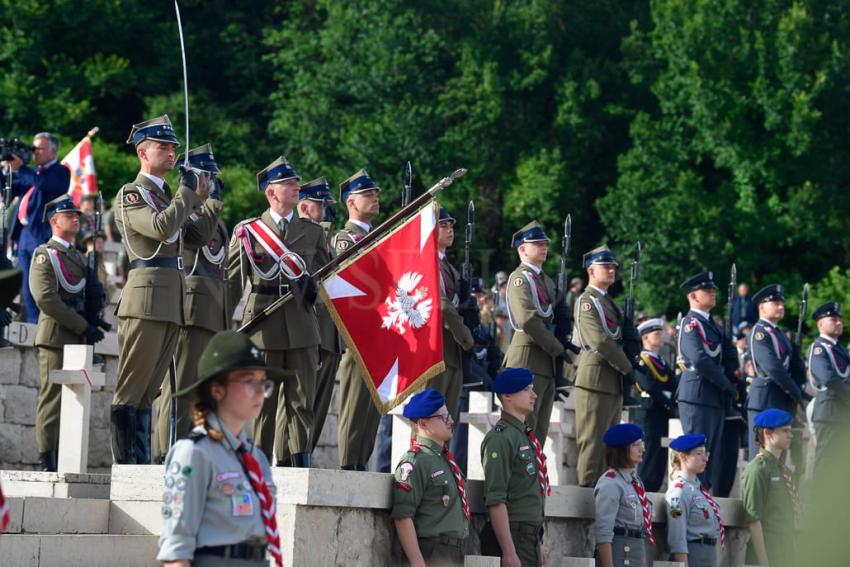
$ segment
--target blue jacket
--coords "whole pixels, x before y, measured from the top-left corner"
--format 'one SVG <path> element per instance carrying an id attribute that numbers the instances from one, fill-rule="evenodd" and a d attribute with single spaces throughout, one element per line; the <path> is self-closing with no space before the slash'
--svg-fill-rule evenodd
<path id="1" fill-rule="evenodd" d="M 744 321 L 754 325 L 758 318 L 757 318 L 751 297 L 747 296 L 743 297 L 736 295 L 732 298 L 731 315 L 731 321 L 733 330 L 733 334 L 737 334 L 736 330 L 739 324 Z"/>
<path id="2" fill-rule="evenodd" d="M 812 421 L 819 422 L 826 422 L 837 421 L 844 418 L 850 410 L 850 359 L 848 352 L 840 343 L 834 343 L 825 337 L 818 337 L 810 346 L 808 358 L 809 372 L 813 383 L 818 390 L 816 395 Z"/>
<path id="3" fill-rule="evenodd" d="M 22 225 L 18 219 L 18 210 L 16 209 L 10 235 L 11 241 L 17 241 L 20 247 L 32 250 L 37 246 L 49 240 L 52 233 L 48 222 L 42 220 L 45 205 L 52 200 L 68 192 L 70 183 L 70 171 L 58 161 L 39 174 L 31 168 L 24 166 L 13 176 L 12 189 L 12 197 L 18 197 L 23 198 L 31 186 L 35 186 L 27 207 L 27 226 Z"/>
<path id="4" fill-rule="evenodd" d="M 715 408 L 725 408 L 725 397 L 736 393 L 734 384 L 727 378 L 722 362 L 723 354 L 723 333 L 714 322 L 692 310 L 682 319 L 679 334 L 679 364 L 683 366 L 683 371 L 677 392 L 677 401 Z"/>
<path id="5" fill-rule="evenodd" d="M 756 375 L 750 387 L 748 401 L 748 411 L 760 411 L 771 408 L 782 409 L 793 413 L 796 404 L 804 405 L 800 385 L 805 381 L 805 371 L 802 361 L 792 345 L 780 328 L 764 320 L 759 320 L 754 326 L 748 338 L 749 346 Z"/>

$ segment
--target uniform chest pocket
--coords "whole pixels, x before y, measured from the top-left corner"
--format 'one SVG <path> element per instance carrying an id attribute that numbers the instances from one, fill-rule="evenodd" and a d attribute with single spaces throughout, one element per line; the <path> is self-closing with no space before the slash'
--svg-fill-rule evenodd
<path id="1" fill-rule="evenodd" d="M 534 451 L 530 446 L 521 446 L 519 450 L 519 461 L 522 468 L 527 476 L 536 476 L 537 473 L 536 458 Z"/>
<path id="2" fill-rule="evenodd" d="M 449 496 L 452 488 L 451 485 L 451 473 L 445 469 L 438 469 L 431 472 L 429 476 L 428 483 L 429 489 L 433 492 L 435 497 Z"/>
<path id="3" fill-rule="evenodd" d="M 630 523 L 638 522 L 642 517 L 642 512 L 637 494 L 626 494 L 621 502 L 619 513 L 619 517 L 624 521 Z"/>
<path id="4" fill-rule="evenodd" d="M 705 498 L 701 496 L 696 496 L 692 502 L 689 512 L 689 520 L 695 524 L 703 524 L 710 520 L 712 513 Z"/>

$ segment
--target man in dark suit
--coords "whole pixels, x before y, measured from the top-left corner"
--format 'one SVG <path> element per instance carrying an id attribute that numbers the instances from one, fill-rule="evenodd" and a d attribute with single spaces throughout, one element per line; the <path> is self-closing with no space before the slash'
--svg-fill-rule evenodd
<path id="1" fill-rule="evenodd" d="M 37 167 L 33 169 L 25 165 L 20 157 L 15 156 L 7 163 L 13 172 L 12 189 L 11 197 L 20 199 L 14 218 L 11 230 L 11 240 L 17 243 L 19 266 L 23 272 L 22 300 L 26 323 L 37 323 L 39 311 L 28 285 L 30 264 L 35 248 L 51 239 L 52 232 L 49 223 L 43 220 L 44 205 L 69 191 L 70 179 L 70 171 L 57 161 L 58 139 L 47 131 L 35 135 L 33 143 L 34 147 L 33 160 Z"/>
<path id="2" fill-rule="evenodd" d="M 752 326 L 759 319 L 756 315 L 753 300 L 749 295 L 749 286 L 745 283 L 740 283 L 737 289 L 737 294 L 732 300 L 731 317 L 733 333 L 738 336 L 740 324 L 745 322 Z"/>

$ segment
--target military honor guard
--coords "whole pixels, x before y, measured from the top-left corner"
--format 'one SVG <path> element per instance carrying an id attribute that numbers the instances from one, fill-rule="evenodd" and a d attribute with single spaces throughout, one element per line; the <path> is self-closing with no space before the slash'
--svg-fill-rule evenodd
<path id="1" fill-rule="evenodd" d="M 340 409 L 338 431 L 340 467 L 346 470 L 367 470 L 367 464 L 374 448 L 376 436 L 381 417 L 371 398 L 370 392 L 357 366 L 356 359 L 351 351 L 347 350 L 343 355 L 339 368 L 340 390 Z M 349 218 L 342 230 L 338 231 L 334 237 L 333 246 L 338 255 L 361 240 L 372 228 L 371 222 L 380 212 L 380 189 L 365 170 L 361 169 L 340 184 L 340 201 L 346 206 Z"/>
<path id="2" fill-rule="evenodd" d="M 684 281 L 679 287 L 688 299 L 690 310 L 681 320 L 678 338 L 678 364 L 682 371 L 678 391 L 678 409 L 684 434 L 701 433 L 705 435 L 709 454 L 720 455 L 724 423 L 724 412 L 729 399 L 737 394 L 735 386 L 728 378 L 723 367 L 723 332 L 712 319 L 710 312 L 716 305 L 717 286 L 714 281 L 712 272 L 701 272 Z M 701 476 L 702 483 L 711 488 L 720 474 L 719 461 L 710 460 Z"/>
<path id="3" fill-rule="evenodd" d="M 209 143 L 187 151 L 190 166 L 200 170 L 199 185 L 208 188 L 208 214 L 192 216 L 184 231 L 196 230 L 204 234 L 211 233 L 209 240 L 203 243 L 187 238 L 183 251 L 183 271 L 185 275 L 186 295 L 183 305 L 184 325 L 180 330 L 176 352 L 175 388 L 179 390 L 186 384 L 194 382 L 198 361 L 207 344 L 215 333 L 229 328 L 231 310 L 227 306 L 227 288 L 224 267 L 229 236 L 221 217 L 222 205 L 220 170 Z M 185 399 L 172 398 L 172 385 L 170 376 L 164 382 L 158 404 L 153 453 L 155 462 L 162 462 L 170 446 L 170 438 L 180 439 L 186 436 L 192 428 L 192 407 Z M 183 163 L 184 159 L 182 155 L 177 158 L 177 163 Z"/>
<path id="4" fill-rule="evenodd" d="M 673 454 L 671 461 L 671 483 L 665 495 L 667 507 L 667 538 L 672 560 L 680 562 L 691 567 L 716 567 L 718 563 L 717 550 L 717 543 L 725 544 L 725 527 L 722 521 L 718 507 L 708 490 L 701 482 L 698 477 L 704 470 L 709 459 L 709 455 L 706 449 L 706 438 L 703 434 L 693 433 L 680 436 L 670 442 L 670 449 Z"/>
<path id="5" fill-rule="evenodd" d="M 150 463 L 150 442 L 153 401 L 158 392 L 176 349 L 179 333 L 184 321 L 183 303 L 186 289 L 182 266 L 182 253 L 185 242 L 206 243 L 211 235 L 193 227 L 183 232 L 192 215 L 215 214 L 212 209 L 214 202 L 199 184 L 197 175 L 188 170 L 181 173 L 179 186 L 174 195 L 163 176 L 174 167 L 178 142 L 167 115 L 133 125 L 127 143 L 133 143 L 140 162 L 140 172 L 134 181 L 123 186 L 117 194 L 116 224 L 129 260 L 130 270 L 117 309 L 119 350 L 117 381 L 111 411 L 113 461 L 120 464 Z"/>
<path id="6" fill-rule="evenodd" d="M 534 411 L 528 416 L 529 422 L 541 444 L 545 444 L 548 433 L 555 392 L 555 365 L 564 363 L 560 359 L 566 350 L 554 333 L 554 306 L 556 291 L 554 281 L 544 273 L 542 267 L 548 255 L 549 238 L 537 222 L 532 221 L 513 234 L 512 243 L 520 259 L 520 264 L 508 278 L 506 301 L 510 324 L 514 332 L 503 363 L 506 368 L 528 368 L 534 376 L 534 389 L 537 396 Z"/>
<path id="7" fill-rule="evenodd" d="M 542 545 L 545 498 L 551 493 L 545 456 L 540 442 L 533 429 L 528 424 L 528 417 L 533 413 L 537 396 L 533 386 L 534 376 L 529 370 L 522 368 L 506 368 L 492 382 L 492 390 L 498 397 L 503 408 L 499 421 L 485 436 L 480 448 L 485 480 L 485 504 L 488 509 L 489 522 L 485 524 L 480 536 L 482 555 L 500 556 L 503 566 L 520 567 L 535 567 L 545 564 Z"/>
<path id="8" fill-rule="evenodd" d="M 257 174 L 257 187 L 267 198 L 270 207 L 259 217 L 242 221 L 235 228 L 228 252 L 228 286 L 231 305 L 236 305 L 242 295 L 246 280 L 252 284 L 245 306 L 243 324 L 247 322 L 283 295 L 293 290 L 296 297 L 268 317 L 251 335 L 270 367 L 296 370 L 296 377 L 276 385 L 254 426 L 254 438 L 269 459 L 274 452 L 277 466 L 310 467 L 320 338 L 318 320 L 313 306 L 317 296 L 317 287 L 310 274 L 330 260 L 324 229 L 314 222 L 300 218 L 295 212 L 299 199 L 301 177 L 282 155 Z"/>
<path id="9" fill-rule="evenodd" d="M 782 285 L 772 284 L 761 289 L 752 298 L 758 312 L 759 318 L 748 337 L 753 366 L 756 375 L 750 387 L 747 407 L 750 424 L 759 412 L 773 408 L 785 410 L 793 415 L 797 406 L 804 407 L 801 385 L 805 383 L 805 369 L 799 355 L 778 324 L 784 316 L 784 308 L 785 300 Z M 749 447 L 749 459 L 753 458 L 757 451 L 754 434 L 751 429 Z"/>
<path id="10" fill-rule="evenodd" d="M 751 538 L 747 553 L 746 564 L 775 567 L 790 567 L 799 565 L 796 555 L 796 536 L 799 501 L 797 488 L 791 472 L 782 461 L 782 454 L 790 448 L 793 435 L 791 426 L 792 416 L 789 412 L 779 409 L 767 409 L 754 416 L 755 441 L 758 448 L 756 456 L 749 462 L 742 475 L 742 492 L 741 496 Z"/>
<path id="11" fill-rule="evenodd" d="M 161 529 L 157 559 L 167 567 L 236 565 L 245 566 L 269 566 L 268 553 L 278 567 L 282 567 L 280 543 L 275 514 L 276 490 L 265 454 L 246 435 L 250 421 L 257 418 L 262 410 L 264 394 L 271 393 L 273 382 L 270 378 L 283 379 L 282 372 L 268 367 L 259 350 L 246 335 L 233 331 L 224 331 L 216 334 L 208 343 L 199 361 L 193 382 L 184 384 L 174 395 L 191 399 L 194 405 L 193 417 L 194 427 L 189 437 L 176 442 L 166 457 Z"/>
<path id="12" fill-rule="evenodd" d="M 424 567 L 428 565 L 463 566 L 463 543 L 469 534 L 470 513 L 463 476 L 447 445 L 452 436 L 454 421 L 445 403 L 445 398 L 439 391 L 429 388 L 411 397 L 402 414 L 414 423 L 415 433 L 411 446 L 396 468 L 394 476 L 392 516 L 400 544 L 408 563 L 413 567 Z"/>
<path id="13" fill-rule="evenodd" d="M 446 398 L 446 405 L 455 420 L 459 415 L 459 400 L 463 383 L 463 353 L 470 350 L 474 343 L 471 332 L 458 310 L 460 303 L 460 274 L 447 258 L 446 251 L 454 243 L 454 226 L 456 221 L 444 208 L 440 207 L 437 236 L 437 242 L 440 265 L 441 310 L 444 328 L 443 333 L 444 358 L 446 366 L 445 372 L 433 378 L 430 383 L 433 388 L 443 393 Z"/>
<path id="14" fill-rule="evenodd" d="M 618 264 L 608 246 L 602 246 L 583 254 L 583 264 L 588 276 L 588 285 L 575 304 L 573 340 L 581 349 L 575 381 L 576 430 L 578 450 L 578 481 L 581 486 L 592 487 L 604 470 L 604 446 L 601 440 L 606 430 L 620 421 L 623 404 L 623 377 L 631 373 L 633 368 L 622 347 L 624 316 L 623 312 L 610 296 L 607 289 L 615 282 Z"/>
<path id="15" fill-rule="evenodd" d="M 638 325 L 638 331 L 641 337 L 643 346 L 635 375 L 641 398 L 640 405 L 635 414 L 635 422 L 645 431 L 645 455 L 639 467 L 639 474 L 648 492 L 657 492 L 662 486 L 667 466 L 667 450 L 662 445 L 662 438 L 667 437 L 669 419 L 675 416 L 675 405 L 672 400 L 679 381 L 674 371 L 660 354 L 660 350 L 663 343 L 663 320 L 659 318 L 651 318 Z"/>
<path id="16" fill-rule="evenodd" d="M 813 313 L 819 335 L 810 346 L 808 356 L 808 368 L 811 381 L 817 391 L 815 398 L 812 418 L 816 436 L 816 466 L 821 463 L 836 435 L 836 428 L 850 420 L 850 355 L 846 349 L 839 341 L 844 329 L 840 302 L 830 302 L 817 307 Z"/>
<path id="17" fill-rule="evenodd" d="M 643 567 L 648 564 L 646 543 L 655 544 L 651 520 L 652 504 L 637 473 L 637 468 L 644 455 L 643 431 L 637 425 L 625 423 L 612 426 L 604 433 L 603 440 L 606 447 L 605 460 L 608 469 L 599 478 L 594 489 L 597 564 L 603 567 L 625 566 L 632 567 Z"/>
<path id="18" fill-rule="evenodd" d="M 45 243 L 35 248 L 29 272 L 29 288 L 39 310 L 35 342 L 38 353 L 40 381 L 36 410 L 36 435 L 41 471 L 57 471 L 61 396 L 61 385 L 49 383 L 49 371 L 62 368 L 64 345 L 69 344 L 93 344 L 103 339 L 104 335 L 97 327 L 86 320 L 84 312 L 87 270 L 86 257 L 74 247 L 74 240 L 80 228 L 80 213 L 69 196 L 63 195 L 45 204 L 42 221 L 49 223 L 53 236 Z"/>

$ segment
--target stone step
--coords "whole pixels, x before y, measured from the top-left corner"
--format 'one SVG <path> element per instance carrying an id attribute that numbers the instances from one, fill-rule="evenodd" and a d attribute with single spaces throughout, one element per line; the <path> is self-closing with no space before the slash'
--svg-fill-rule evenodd
<path id="1" fill-rule="evenodd" d="M 158 537 L 150 535 L 144 536 L 112 535 L 44 535 L 6 534 L 2 537 L 2 553 L 0 553 L 0 567 L 92 567 L 121 565 L 123 567 L 151 567 L 162 565 L 155 560 L 158 549 Z"/>
<path id="2" fill-rule="evenodd" d="M 90 473 L 86 474 L 4 470 L 0 472 L 4 494 L 9 497 L 77 498 L 90 499 L 108 499 L 110 495 L 110 475 Z"/>
<path id="3" fill-rule="evenodd" d="M 10 508 L 10 524 L 7 533 L 38 534 L 42 535 L 57 534 L 108 534 L 110 501 L 103 499 L 27 497 L 10 497 L 8 500 Z"/>

